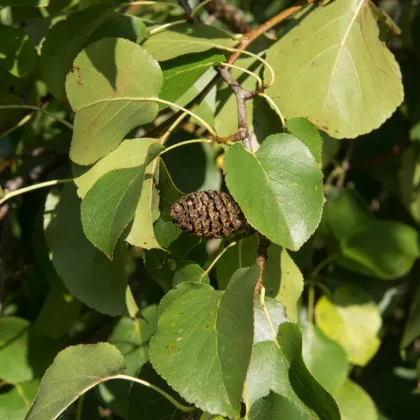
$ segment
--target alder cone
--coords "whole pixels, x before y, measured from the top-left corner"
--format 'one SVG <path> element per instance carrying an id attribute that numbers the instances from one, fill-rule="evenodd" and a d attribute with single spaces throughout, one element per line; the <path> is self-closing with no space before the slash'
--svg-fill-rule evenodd
<path id="1" fill-rule="evenodd" d="M 208 191 L 202 191 L 191 193 L 183 196 L 172 205 L 170 216 L 177 227 L 201 237 L 208 238 L 224 238 L 229 236 L 237 231 L 244 226 L 246 222 L 243 214 L 239 207 L 230 194 L 224 192 Z"/>

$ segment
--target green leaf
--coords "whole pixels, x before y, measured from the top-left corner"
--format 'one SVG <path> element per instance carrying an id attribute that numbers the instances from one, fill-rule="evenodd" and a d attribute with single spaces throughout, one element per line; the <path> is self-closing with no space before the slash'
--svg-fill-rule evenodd
<path id="1" fill-rule="evenodd" d="M 42 375 L 45 370 L 51 362 L 58 348 L 57 343 L 49 339 L 35 329 L 31 327 L 29 321 L 21 318 L 11 316 L 7 317 L 4 316 L 0 318 L 0 378 L 5 381 L 13 383 L 18 383 L 32 380 L 34 377 Z"/>
<path id="2" fill-rule="evenodd" d="M 199 244 L 200 240 L 197 236 L 188 233 L 176 227 L 170 216 L 170 210 L 173 203 L 181 197 L 183 193 L 177 189 L 172 180 L 165 164 L 161 158 L 159 172 L 159 181 L 160 201 L 159 205 L 160 215 L 154 226 L 154 230 L 158 243 L 176 257 L 183 258 L 194 248 Z M 164 254 L 156 252 L 155 255 L 162 255 L 166 254 L 165 259 L 168 257 L 167 253 Z"/>
<path id="3" fill-rule="evenodd" d="M 60 352 L 42 379 L 38 394 L 25 420 L 35 420 L 56 419 L 72 403 L 80 396 L 98 384 L 110 379 L 123 372 L 125 366 L 123 357 L 115 347 L 107 343 L 97 343 L 99 344 L 71 346 Z"/>
<path id="4" fill-rule="evenodd" d="M 39 379 L 38 379 L 20 384 L 16 384 L 12 389 L 4 393 L 0 394 L 0 418 L 10 420 L 22 420 L 28 411 L 30 406 L 36 395 L 40 383 Z"/>
<path id="5" fill-rule="evenodd" d="M 140 318 L 135 318 L 121 317 L 113 330 L 108 342 L 115 346 L 121 353 L 124 357 L 126 368 L 126 375 L 135 376 L 142 366 L 148 362 L 149 342 L 151 336 L 155 333 L 157 326 L 157 305 L 149 305 L 141 311 Z M 123 418 L 126 417 L 129 405 L 130 391 L 133 385 L 127 381 L 117 380 L 103 383 L 99 385 L 98 390 L 107 405 L 114 413 Z M 152 391 L 156 399 L 156 391 Z M 141 376 L 142 379 L 147 379 Z M 152 381 L 155 386 L 156 384 Z"/>
<path id="6" fill-rule="evenodd" d="M 125 274 L 122 248 L 119 246 L 112 262 L 100 251 L 95 248 L 86 238 L 83 232 L 80 219 L 80 201 L 73 186 L 69 184 L 65 186 L 61 193 L 51 192 L 48 197 L 46 204 L 44 218 L 44 227 L 51 258 L 55 269 L 66 287 L 73 296 L 90 307 L 112 316 L 119 315 L 126 312 L 126 304 L 125 295 L 127 284 L 127 279 Z"/>
<path id="7" fill-rule="evenodd" d="M 58 340 L 64 337 L 69 331 L 72 325 L 79 315 L 81 308 L 81 303 L 72 296 L 65 288 L 62 282 L 58 280 L 52 284 L 51 288 L 34 324 L 36 328 L 44 334 L 53 339 Z"/>
<path id="8" fill-rule="evenodd" d="M 279 302 L 283 304 L 286 310 L 287 317 L 297 323 L 297 304 L 303 291 L 303 286 L 304 280 L 302 274 L 286 250 L 276 245 L 272 244 L 268 249 L 268 257 L 265 268 L 264 281 L 267 296 L 275 298 Z"/>
<path id="9" fill-rule="evenodd" d="M 304 118 L 291 118 L 286 121 L 286 129 L 289 133 L 303 142 L 308 148 L 311 152 L 319 165 L 321 163 L 322 151 L 322 138 L 317 128 L 311 122 Z"/>
<path id="10" fill-rule="evenodd" d="M 378 414 L 374 403 L 368 394 L 359 385 L 348 379 L 343 385 L 334 395 L 340 410 L 342 420 L 378 420 Z"/>
<path id="11" fill-rule="evenodd" d="M 96 29 L 88 39 L 87 44 L 93 43 L 104 38 L 122 38 L 127 39 L 133 42 L 138 43 L 146 36 L 146 26 L 144 22 L 140 17 L 132 15 L 126 15 L 118 13 L 114 13 Z"/>
<path id="12" fill-rule="evenodd" d="M 373 219 L 373 215 L 369 210 L 366 204 L 360 196 L 357 191 L 346 188 L 341 189 L 332 189 L 328 195 L 327 201 L 324 207 L 323 221 L 325 221 L 328 228 L 338 241 L 345 241 L 355 234 L 358 230 L 363 229 L 364 225 Z"/>
<path id="13" fill-rule="evenodd" d="M 365 275 L 387 280 L 398 278 L 408 273 L 411 269 L 415 261 L 420 255 L 418 232 L 410 226 L 394 221 L 376 220 L 372 220 L 348 239 L 341 244 L 341 255 L 338 256 L 337 262 L 349 270 L 358 272 Z"/>
<path id="14" fill-rule="evenodd" d="M 165 61 L 182 55 L 206 51 L 219 46 L 232 48 L 235 42 L 227 32 L 221 30 L 211 26 L 203 24 L 195 24 L 187 23 L 178 25 L 169 29 L 157 33 L 148 37 L 142 45 L 158 61 Z"/>
<path id="15" fill-rule="evenodd" d="M 217 279 L 219 289 L 226 289 L 231 278 L 236 271 L 241 268 L 250 267 L 255 263 L 257 255 L 257 248 L 258 244 L 256 234 L 238 241 L 237 245 L 230 248 L 225 252 L 217 263 L 216 267 Z"/>
<path id="16" fill-rule="evenodd" d="M 47 85 L 49 91 L 56 97 L 60 99 L 65 98 L 65 81 L 66 75 L 72 66 L 72 62 L 85 45 L 91 35 L 105 20 L 109 18 L 111 10 L 115 7 L 112 1 L 105 1 L 95 6 L 70 14 L 65 20 L 61 20 L 51 27 L 42 45 L 40 64 L 42 77 Z"/>
<path id="17" fill-rule="evenodd" d="M 161 67 L 163 74 L 164 81 L 160 96 L 160 98 L 171 102 L 175 101 L 191 88 L 194 84 L 208 69 L 217 64 L 223 62 L 226 58 L 221 54 L 211 51 L 196 54 L 192 54 L 185 56 L 181 56 L 171 60 L 162 63 Z M 161 105 L 161 109 L 166 106 Z"/>
<path id="18" fill-rule="evenodd" d="M 312 12 L 304 11 L 305 17 L 297 15 L 290 25 L 296 25 L 285 33 L 267 53 L 267 60 L 273 68 L 276 75 L 275 83 L 267 91 L 286 118 L 295 117 L 306 117 L 319 128 L 336 138 L 353 138 L 376 129 L 391 116 L 403 99 L 403 90 L 400 71 L 396 60 L 383 42 L 379 38 L 379 29 L 368 2 L 364 0 L 341 0 L 332 2 L 327 7 L 312 7 Z"/>
<path id="19" fill-rule="evenodd" d="M 362 366 L 366 365 L 378 350 L 380 343 L 378 336 L 382 323 L 381 315 L 374 301 L 364 291 L 353 286 L 341 286 L 333 293 L 333 301 L 330 301 L 326 296 L 322 296 L 318 301 L 315 308 L 316 321 L 317 325 L 323 332 L 328 337 L 342 346 L 346 352 L 350 363 Z"/>
<path id="20" fill-rule="evenodd" d="M 334 399 L 319 385 L 306 368 L 302 358 L 302 339 L 299 329 L 295 324 L 288 322 L 282 322 L 279 327 L 275 341 L 263 341 L 256 344 L 253 348 L 251 363 L 248 370 L 247 382 L 249 401 L 251 409 L 249 418 L 253 420 L 257 419 L 266 420 L 279 417 L 277 413 L 287 414 L 287 419 L 305 419 L 310 418 L 330 420 L 341 418 Z"/>
<path id="21" fill-rule="evenodd" d="M 159 320 L 158 329 L 150 344 L 150 359 L 157 372 L 187 401 L 204 410 L 226 416 L 239 416 L 240 404 L 245 377 L 251 353 L 253 333 L 253 314 L 252 305 L 254 289 L 259 273 L 259 266 L 255 264 L 253 268 L 240 270 L 235 273 L 226 292 L 210 290 L 193 290 L 176 299 L 162 314 Z"/>
<path id="22" fill-rule="evenodd" d="M 182 420 L 186 414 L 174 408 L 174 405 L 165 398 L 161 397 L 153 390 L 146 387 L 133 384 L 129 393 L 129 405 L 127 417 L 127 420 L 139 420 L 139 414 L 143 413 L 147 413 L 147 420 L 162 420 L 166 419 L 175 420 Z M 164 391 L 178 400 L 180 399 L 177 395 L 168 385 L 156 372 L 153 368 L 150 363 L 146 363 L 143 367 L 138 375 L 138 377 L 151 383 Z"/>
<path id="23" fill-rule="evenodd" d="M 255 302 L 254 307 L 254 345 L 263 341 L 274 341 L 275 337 L 271 328 L 273 326 L 274 331 L 278 331 L 279 326 L 284 322 L 290 322 L 290 319 L 286 315 L 285 307 L 280 303 L 271 298 L 267 297 L 264 302 L 271 321 L 271 326 L 269 323 L 265 312 L 259 300 Z"/>
<path id="24" fill-rule="evenodd" d="M 37 54 L 35 48 L 27 34 L 23 30 L 0 24 L 0 38 L 7 41 L 0 44 L 0 68 L 11 73 L 14 76 L 22 78 L 26 76 L 35 68 L 37 61 Z"/>
<path id="25" fill-rule="evenodd" d="M 406 322 L 403 335 L 400 346 L 402 350 L 407 347 L 417 339 L 420 335 L 420 287 L 418 287 L 413 299 L 411 303 L 410 309 L 409 316 Z"/>
<path id="26" fill-rule="evenodd" d="M 336 391 L 343 385 L 347 378 L 350 367 L 347 361 L 347 355 L 341 346 L 327 337 L 317 326 L 308 324 L 302 328 L 303 338 L 303 357 L 305 364 L 310 372 L 319 383 L 329 392 L 334 396 Z"/>
<path id="27" fill-rule="evenodd" d="M 197 264 L 191 261 L 180 261 L 177 266 L 173 279 L 173 285 L 175 286 L 183 282 L 191 282 L 201 284 L 209 284 L 210 280 L 207 273 Z"/>
<path id="28" fill-rule="evenodd" d="M 133 376 L 148 360 L 148 343 L 151 337 L 155 333 L 157 326 L 157 305 L 150 305 L 140 311 L 140 318 L 134 319 L 122 316 L 115 326 L 109 339 L 109 343 L 115 346 L 121 353 L 124 357 L 126 365 L 126 374 Z"/>
<path id="29" fill-rule="evenodd" d="M 399 184 L 402 202 L 413 218 L 420 225 L 420 169 L 419 154 L 416 147 L 410 147 L 404 152 L 399 173 Z"/>
<path id="30" fill-rule="evenodd" d="M 240 206 L 250 224 L 274 243 L 293 250 L 299 249 L 308 238 L 312 235 L 319 223 L 321 218 L 323 197 L 322 188 L 322 175 L 313 156 L 304 144 L 294 137 L 286 134 L 277 134 L 267 138 L 256 153 L 248 152 L 240 143 L 230 147 L 224 158 L 224 169 L 226 173 L 226 182 L 228 189 Z"/>
<path id="31" fill-rule="evenodd" d="M 146 100 L 152 98 L 157 98 L 162 85 L 162 73 L 158 65 L 145 50 L 133 42 L 119 38 L 107 38 L 87 46 L 76 58 L 72 69 L 68 74 L 66 81 L 66 89 L 69 101 L 76 114 L 74 131 L 70 154 L 72 160 L 81 165 L 89 165 L 114 150 L 129 131 L 138 126 L 153 121 L 157 114 L 158 106 L 155 102 Z M 138 74 L 144 76 L 139 79 Z"/>
<path id="32" fill-rule="evenodd" d="M 145 193 L 147 202 L 149 190 L 143 190 L 143 184 L 145 180 L 146 168 L 153 159 L 163 150 L 163 146 L 156 142 L 150 144 L 143 161 L 139 160 L 136 167 L 132 167 L 112 170 L 99 178 L 88 192 L 82 202 L 81 211 L 81 219 L 84 231 L 87 237 L 97 248 L 101 250 L 111 259 L 118 240 L 125 228 L 135 216 L 138 205 L 140 209 L 140 216 L 145 217 L 144 204 L 140 202 Z M 153 177 L 147 183 L 153 187 Z M 151 229 L 153 221 L 148 220 Z"/>

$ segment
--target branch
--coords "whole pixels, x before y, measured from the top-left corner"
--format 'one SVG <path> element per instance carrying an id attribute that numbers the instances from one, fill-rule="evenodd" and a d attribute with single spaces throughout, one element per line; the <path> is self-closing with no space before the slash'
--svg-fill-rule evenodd
<path id="1" fill-rule="evenodd" d="M 260 26 L 255 29 L 251 31 L 246 33 L 243 37 L 241 43 L 237 49 L 242 50 L 247 49 L 249 45 L 257 39 L 257 38 L 265 33 L 275 26 L 282 22 L 291 16 L 298 11 L 302 9 L 303 6 L 294 6 L 284 10 L 277 15 L 270 19 Z M 232 64 L 240 57 L 240 53 L 236 52 L 229 57 L 228 63 Z"/>
<path id="2" fill-rule="evenodd" d="M 254 94 L 243 89 L 236 80 L 230 73 L 226 68 L 219 68 L 218 72 L 224 80 L 229 86 L 233 91 L 236 97 L 238 114 L 238 133 L 243 142 L 244 147 L 248 150 L 252 152 L 252 147 L 247 122 L 246 101 L 254 96 Z"/>
<path id="3" fill-rule="evenodd" d="M 244 17 L 244 13 L 240 10 L 229 4 L 224 0 L 213 0 L 205 6 L 210 14 L 216 15 L 218 19 L 225 23 L 233 32 L 244 33 L 251 31 L 249 25 L 245 22 Z"/>
<path id="4" fill-rule="evenodd" d="M 258 281 L 255 287 L 254 294 L 254 303 L 258 294 L 264 287 L 264 281 L 265 264 L 268 258 L 268 249 L 270 242 L 266 237 L 259 233 L 259 240 L 260 240 L 258 249 L 257 254 L 257 262 L 260 267 L 260 273 Z"/>

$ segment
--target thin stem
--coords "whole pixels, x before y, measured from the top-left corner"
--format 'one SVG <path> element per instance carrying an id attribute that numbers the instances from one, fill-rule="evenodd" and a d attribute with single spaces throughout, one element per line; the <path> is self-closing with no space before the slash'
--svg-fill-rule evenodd
<path id="1" fill-rule="evenodd" d="M 43 188 L 57 185 L 66 183 L 73 182 L 73 179 L 69 178 L 70 179 L 63 179 L 47 181 L 42 183 L 40 183 L 19 189 L 15 190 L 16 191 L 7 192 L 4 197 L 0 200 L 0 205 L 1 205 L 10 199 L 16 196 L 24 194 L 31 191 Z"/>
<path id="2" fill-rule="evenodd" d="M 319 273 L 336 258 L 336 254 L 331 254 L 318 264 L 314 269 L 311 274 L 311 279 L 314 280 L 318 277 Z"/>
<path id="3" fill-rule="evenodd" d="M 269 70 L 270 76 L 270 82 L 265 85 L 265 87 L 269 87 L 274 83 L 275 79 L 275 73 L 273 69 L 269 63 L 258 55 L 245 50 L 238 49 L 226 47 L 215 44 L 214 43 L 214 47 L 220 49 L 236 53 L 241 54 L 247 55 L 259 61 Z M 230 59 L 229 61 L 228 59 L 228 64 L 232 64 Z"/>
<path id="4" fill-rule="evenodd" d="M 149 32 L 148 36 L 150 36 L 169 28 L 177 25 L 182 24 L 187 22 L 187 20 L 183 19 L 164 24 L 153 29 Z"/>
<path id="5" fill-rule="evenodd" d="M 165 104 L 169 106 L 172 106 L 188 114 L 192 117 L 194 118 L 202 124 L 209 132 L 212 136 L 217 136 L 216 132 L 213 129 L 209 124 L 200 117 L 193 112 L 183 107 L 169 101 L 164 100 L 159 98 L 142 98 L 139 100 L 144 101 L 152 101 L 161 103 Z M 126 99 L 131 99 L 129 98 L 123 98 Z M 138 100 L 140 99 L 135 99 Z"/>
<path id="6" fill-rule="evenodd" d="M 214 141 L 210 139 L 192 139 L 194 140 L 189 140 L 175 144 L 167 148 L 160 153 L 160 156 L 178 147 L 180 147 L 188 144 L 199 143 L 211 143 Z"/>
<path id="7" fill-rule="evenodd" d="M 304 282 L 304 286 L 308 286 L 313 285 L 317 287 L 331 300 L 332 300 L 333 296 L 331 291 L 321 282 L 316 280 L 309 280 Z M 318 275 L 318 278 L 323 276 Z"/>
<path id="8" fill-rule="evenodd" d="M 123 4 L 121 7 L 129 6 L 133 6 L 152 5 L 162 5 L 175 7 L 179 9 L 183 12 L 184 11 L 182 7 L 177 3 L 166 2 L 162 1 L 131 1 L 133 2 L 128 2 Z"/>
<path id="9" fill-rule="evenodd" d="M 191 12 L 190 16 L 193 17 L 205 6 L 214 0 L 205 0 L 196 6 Z"/>
<path id="10" fill-rule="evenodd" d="M 184 111 L 183 113 L 179 115 L 179 116 L 167 130 L 160 138 L 160 143 L 163 144 L 164 144 L 170 135 L 175 129 L 182 121 L 188 114 L 188 113 Z"/>
<path id="11" fill-rule="evenodd" d="M 272 28 L 285 20 L 291 16 L 298 11 L 302 9 L 302 6 L 294 6 L 284 10 L 260 26 L 251 31 L 244 35 L 237 51 L 229 58 L 228 62 L 233 63 L 239 58 L 240 54 L 238 51 L 247 49 L 246 48 L 260 36 L 264 34 Z"/>
<path id="12" fill-rule="evenodd" d="M 137 383 L 152 389 L 162 395 L 178 409 L 183 412 L 188 413 L 195 411 L 196 409 L 195 407 L 191 407 L 185 406 L 180 403 L 167 393 L 161 389 L 154 385 L 148 382 L 141 379 L 122 374 L 121 374 L 108 378 L 111 379 L 119 379 L 126 380 Z"/>
<path id="13" fill-rule="evenodd" d="M 241 71 L 250 75 L 256 79 L 258 83 L 258 89 L 263 89 L 263 83 L 261 78 L 255 73 L 239 66 L 233 65 L 234 64 L 224 63 L 225 62 L 219 64 L 224 67 L 233 68 L 237 70 Z"/>
<path id="14" fill-rule="evenodd" d="M 265 304 L 265 293 L 266 291 L 264 286 L 261 287 L 260 296 L 260 302 L 266 318 L 273 336 L 273 339 L 275 344 L 279 349 L 279 345 L 277 342 L 277 334 L 272 323 L 271 318 L 268 312 L 267 308 Z"/>
<path id="15" fill-rule="evenodd" d="M 0 133 L 0 137 L 2 137 L 12 133 L 13 132 L 24 125 L 32 118 L 32 114 L 27 114 L 29 115 L 24 116 L 21 120 L 12 127 L 2 133 Z"/>
<path id="16" fill-rule="evenodd" d="M 85 395 L 84 394 L 80 396 L 77 408 L 76 416 L 76 420 L 82 420 L 82 416 L 83 410 L 84 399 Z"/>
<path id="17" fill-rule="evenodd" d="M 52 118 L 61 123 L 70 129 L 73 130 L 73 125 L 51 113 L 42 108 L 34 106 L 28 105 L 0 105 L 0 110 L 5 109 L 26 109 L 40 112 Z"/>
<path id="18" fill-rule="evenodd" d="M 210 274 L 209 273 L 213 268 L 226 251 L 230 248 L 236 245 L 238 243 L 235 241 L 233 242 L 232 242 L 224 248 L 219 253 L 214 259 L 207 269 L 204 271 L 203 276 L 206 275 Z"/>
<path id="19" fill-rule="evenodd" d="M 266 99 L 267 103 L 268 101 L 269 103 L 281 120 L 282 126 L 284 128 L 286 124 L 284 117 L 281 112 L 280 110 L 274 102 L 272 98 L 268 95 L 264 93 L 258 93 L 258 95 Z"/>

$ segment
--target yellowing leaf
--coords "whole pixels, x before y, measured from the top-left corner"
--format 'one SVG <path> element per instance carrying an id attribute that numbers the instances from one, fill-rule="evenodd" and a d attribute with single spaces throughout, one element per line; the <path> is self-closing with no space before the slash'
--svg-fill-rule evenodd
<path id="1" fill-rule="evenodd" d="M 380 342 L 378 335 L 379 330 L 382 324 L 381 316 L 377 307 L 372 299 L 363 291 L 354 287 L 347 286 L 343 286 L 336 290 L 333 296 L 333 302 L 329 300 L 326 296 L 322 296 L 317 303 L 315 310 L 317 326 L 331 339 L 335 341 L 341 345 L 347 353 L 349 362 L 355 364 L 362 366 L 366 365 L 379 348 Z"/>

